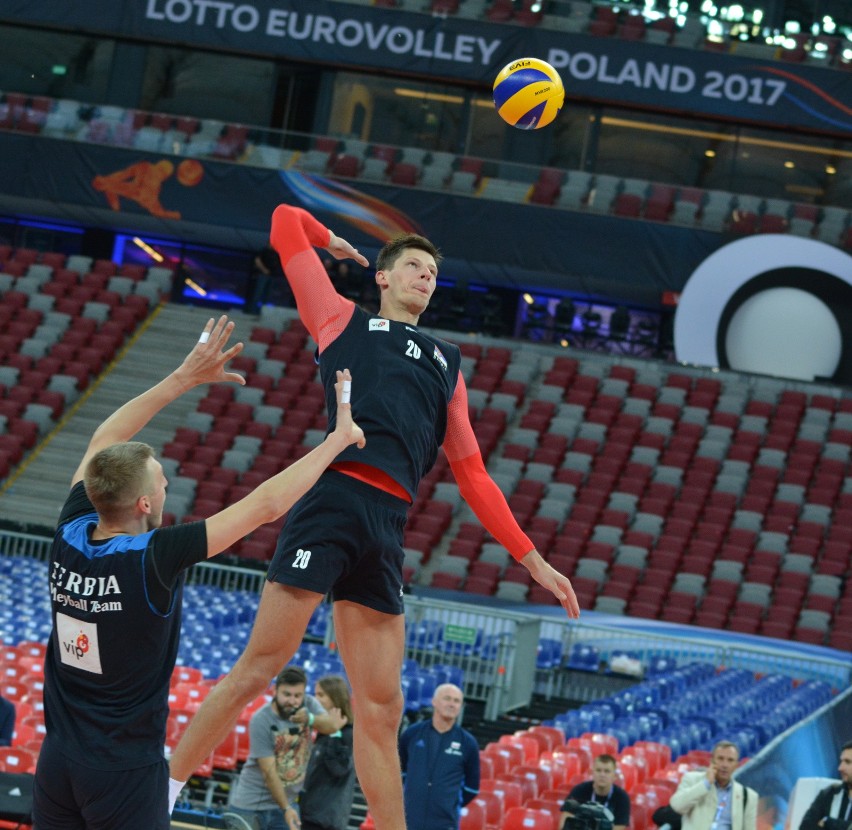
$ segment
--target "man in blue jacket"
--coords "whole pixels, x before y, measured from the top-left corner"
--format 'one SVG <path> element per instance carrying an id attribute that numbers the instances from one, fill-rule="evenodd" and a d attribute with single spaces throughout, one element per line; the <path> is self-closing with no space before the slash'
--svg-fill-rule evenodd
<path id="1" fill-rule="evenodd" d="M 458 830 L 461 807 L 469 803 L 479 792 L 480 775 L 479 748 L 474 737 L 456 723 L 464 700 L 462 690 L 451 684 L 443 684 L 436 689 L 432 702 L 433 714 L 432 719 L 419 722 L 406 729 L 400 737 L 399 747 L 404 786 L 404 802 L 408 830 Z"/>

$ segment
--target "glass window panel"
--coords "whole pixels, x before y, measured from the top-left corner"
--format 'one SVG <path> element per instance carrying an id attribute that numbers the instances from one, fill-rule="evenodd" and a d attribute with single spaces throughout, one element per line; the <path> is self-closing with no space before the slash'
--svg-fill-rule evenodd
<path id="1" fill-rule="evenodd" d="M 733 127 L 668 116 L 607 109 L 602 115 L 596 152 L 595 171 L 611 175 L 648 179 L 652 181 L 685 186 L 700 186 L 709 169 L 715 167 L 712 156 L 708 155 L 718 141 L 734 133 Z"/>
<path id="2" fill-rule="evenodd" d="M 273 61 L 150 45 L 142 86 L 140 109 L 149 111 L 249 124 L 268 125 L 276 75 Z"/>
<path id="3" fill-rule="evenodd" d="M 803 202 L 831 202 L 833 191 L 838 190 L 844 167 L 847 175 L 852 161 L 852 142 L 840 142 L 814 137 L 786 136 L 781 133 L 743 128 L 739 132 L 732 168 L 732 186 L 746 193 Z"/>
<path id="4" fill-rule="evenodd" d="M 411 146 L 429 150 L 455 151 L 461 143 L 466 96 L 456 88 L 435 84 L 341 72 L 336 76 L 328 131 L 333 135 L 354 136 L 364 140 L 394 145 Z"/>
<path id="5" fill-rule="evenodd" d="M 7 26 L 0 26 L 0 38 L 3 44 L 3 58 L 0 62 L 0 89 L 34 95 L 69 98 L 82 101 L 99 102 L 104 101 L 112 67 L 114 41 L 80 35 Z"/>

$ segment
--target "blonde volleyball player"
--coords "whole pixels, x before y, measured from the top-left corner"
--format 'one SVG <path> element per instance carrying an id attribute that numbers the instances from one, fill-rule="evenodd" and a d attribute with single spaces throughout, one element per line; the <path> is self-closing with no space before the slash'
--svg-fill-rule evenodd
<path id="1" fill-rule="evenodd" d="M 121 407 L 97 428 L 73 477 L 52 546 L 49 576 L 54 624 L 45 659 L 44 705 L 47 731 L 34 778 L 33 824 L 41 830 L 166 830 L 169 826 L 168 769 L 164 756 L 169 684 L 178 649 L 185 569 L 224 550 L 261 524 L 278 518 L 315 483 L 321 473 L 349 443 L 364 445 L 363 432 L 351 421 L 350 406 L 343 399 L 351 390 L 351 376 L 345 370 L 336 374 L 337 425 L 320 446 L 238 502 L 204 521 L 161 528 L 167 481 L 150 446 L 130 440 L 167 404 L 201 383 L 245 381 L 224 368 L 241 350 L 242 344 L 226 347 L 234 326 L 223 316 L 216 323 L 211 319 L 184 362 L 161 382 Z"/>

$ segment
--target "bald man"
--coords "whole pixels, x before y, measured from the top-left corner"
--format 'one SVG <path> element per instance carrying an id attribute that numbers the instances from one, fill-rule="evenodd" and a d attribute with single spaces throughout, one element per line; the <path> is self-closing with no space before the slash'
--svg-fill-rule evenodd
<path id="1" fill-rule="evenodd" d="M 458 830 L 461 808 L 478 795 L 480 778 L 479 749 L 475 738 L 457 723 L 463 702 L 463 692 L 452 683 L 438 686 L 432 699 L 433 713 L 431 720 L 423 720 L 411 726 L 402 733 L 398 744 L 404 785 L 404 802 L 408 830 Z"/>

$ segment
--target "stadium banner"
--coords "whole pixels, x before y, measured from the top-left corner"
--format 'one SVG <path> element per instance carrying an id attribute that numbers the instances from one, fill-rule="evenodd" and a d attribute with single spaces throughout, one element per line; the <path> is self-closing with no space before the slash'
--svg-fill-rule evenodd
<path id="1" fill-rule="evenodd" d="M 400 232 L 415 231 L 434 238 L 446 253 L 443 274 L 512 287 L 538 288 L 596 296 L 616 296 L 635 303 L 657 304 L 663 291 L 678 291 L 698 264 L 725 241 L 722 234 L 631 219 L 401 187 L 347 182 L 303 173 L 198 159 L 155 155 L 133 150 L 0 132 L 0 174 L 3 178 L 3 208 L 12 210 L 16 199 L 31 205 L 28 210 L 56 217 L 75 215 L 79 221 L 120 230 L 137 229 L 174 237 L 192 238 L 223 246 L 246 247 L 246 240 L 265 241 L 272 212 L 279 203 L 296 203 L 311 211 L 372 258 L 384 242 Z"/>
<path id="2" fill-rule="evenodd" d="M 837 769 L 841 746 L 852 737 L 852 689 L 847 688 L 837 697 L 807 718 L 777 737 L 744 765 L 736 776 L 739 782 L 755 789 L 760 796 L 759 805 L 758 827 L 767 830 L 798 830 L 801 817 L 816 793 L 827 781 L 816 781 L 806 794 L 793 800 L 791 796 L 799 783 L 809 779 L 838 779 Z"/>
<path id="3" fill-rule="evenodd" d="M 386 69 L 403 74 L 477 83 L 488 90 L 502 66 L 522 56 L 534 56 L 551 62 L 563 76 L 569 104 L 572 100 L 614 103 L 725 119 L 848 134 L 852 127 L 852 73 L 810 65 L 758 60 L 713 52 L 556 31 L 540 27 L 525 27 L 320 0 L 153 0 L 99 0 L 58 4 L 53 0 L 5 0 L 0 8 L 1 21 L 235 51 L 345 67 Z"/>

